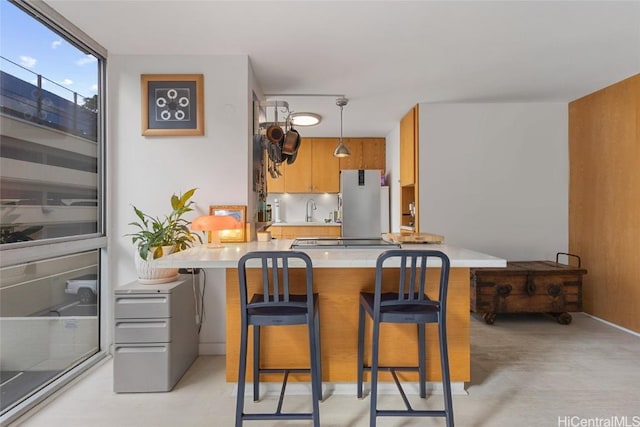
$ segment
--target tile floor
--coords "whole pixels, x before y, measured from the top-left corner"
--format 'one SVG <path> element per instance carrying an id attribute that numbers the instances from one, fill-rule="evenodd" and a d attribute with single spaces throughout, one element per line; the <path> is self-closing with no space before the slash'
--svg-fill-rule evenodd
<path id="1" fill-rule="evenodd" d="M 545 315 L 500 315 L 493 326 L 487 325 L 475 315 L 471 320 L 471 344 L 472 378 L 467 387 L 468 394 L 454 396 L 455 425 L 464 427 L 553 426 L 569 427 L 588 425 L 640 426 L 640 336 L 623 331 L 580 313 L 574 313 L 572 325 L 560 325 Z M 112 392 L 112 361 L 108 360 L 90 372 L 28 418 L 13 424 L 27 427 L 54 426 L 77 427 L 125 426 L 176 427 L 233 426 L 235 405 L 234 386 L 224 381 L 225 359 L 221 356 L 203 356 L 198 358 L 172 392 L 147 394 L 116 394 Z M 321 426 L 350 427 L 368 426 L 368 399 L 358 400 L 354 394 L 326 394 L 321 407 Z M 443 420 L 383 418 L 378 421 L 378 426 L 444 426 Z M 292 396 L 285 399 L 285 405 L 292 410 L 309 410 L 308 396 Z M 301 421 L 277 422 L 253 421 L 244 425 L 264 427 L 311 425 Z M 424 400 L 412 396 L 416 407 L 440 407 L 442 400 L 441 395 L 433 395 Z M 381 397 L 381 405 L 390 406 L 401 403 L 395 395 Z M 268 397 L 260 403 L 261 407 L 272 407 L 276 397 Z"/>

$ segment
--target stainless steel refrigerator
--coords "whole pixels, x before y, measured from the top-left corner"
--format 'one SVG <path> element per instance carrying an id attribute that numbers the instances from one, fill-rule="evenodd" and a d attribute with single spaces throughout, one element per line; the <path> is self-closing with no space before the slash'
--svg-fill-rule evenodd
<path id="1" fill-rule="evenodd" d="M 380 238 L 381 234 L 381 170 L 343 170 L 340 174 L 340 186 L 342 202 L 342 237 L 349 238 Z"/>

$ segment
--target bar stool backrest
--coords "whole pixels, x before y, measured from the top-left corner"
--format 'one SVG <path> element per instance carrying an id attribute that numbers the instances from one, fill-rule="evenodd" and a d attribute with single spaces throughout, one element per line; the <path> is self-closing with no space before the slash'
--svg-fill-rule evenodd
<path id="1" fill-rule="evenodd" d="M 434 250 L 409 250 L 399 249 L 385 251 L 377 257 L 374 309 L 374 313 L 380 313 L 381 307 L 402 306 L 410 305 L 421 306 L 429 306 L 441 313 L 445 313 L 449 272 L 450 268 L 450 261 L 447 255 L 440 251 Z M 393 292 L 397 293 L 397 298 L 391 299 L 382 297 L 383 271 L 384 267 L 399 267 L 400 271 L 398 279 L 397 287 Z M 427 270 L 434 270 L 439 267 L 440 273 L 438 288 L 438 295 L 426 295 Z"/>
<path id="2" fill-rule="evenodd" d="M 303 252 L 293 251 L 257 251 L 248 253 L 241 257 L 238 263 L 238 270 L 240 286 L 240 298 L 241 308 L 243 313 L 250 309 L 277 308 L 304 308 L 309 313 L 313 313 L 313 273 L 312 262 L 309 256 Z M 250 303 L 247 288 L 247 268 L 256 267 L 261 268 L 261 274 L 262 288 L 260 292 L 263 296 L 262 300 Z M 291 292 L 292 283 L 291 268 L 305 268 L 305 281 L 306 301 L 296 299 Z"/>

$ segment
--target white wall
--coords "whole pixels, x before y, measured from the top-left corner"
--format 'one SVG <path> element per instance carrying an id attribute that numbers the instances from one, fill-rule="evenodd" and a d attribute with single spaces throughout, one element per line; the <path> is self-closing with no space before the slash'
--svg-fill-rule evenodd
<path id="1" fill-rule="evenodd" d="M 226 204 L 254 205 L 250 182 L 252 157 L 250 148 L 252 82 L 254 81 L 248 57 L 244 55 L 197 56 L 135 55 L 110 55 L 108 62 L 108 115 L 110 124 L 107 137 L 108 187 L 109 288 L 135 280 L 136 276 L 133 259 L 134 248 L 126 234 L 135 230 L 127 224 L 135 219 L 131 204 L 152 215 L 166 214 L 170 208 L 170 196 L 174 193 L 183 192 L 192 187 L 199 187 L 194 198 L 196 209 L 187 219 L 207 213 L 209 205 Z M 204 91 L 205 135 L 186 137 L 141 137 L 141 103 L 140 74 L 170 74 L 174 73 L 204 74 Z M 201 352 L 218 352 L 224 349 L 224 334 L 225 280 L 224 271 L 209 270 L 207 276 L 207 290 L 205 300 L 207 321 L 201 332 Z"/>
<path id="2" fill-rule="evenodd" d="M 566 103 L 524 103 L 432 104 L 420 104 L 420 160 L 420 231 L 443 234 L 447 243 L 472 249 L 513 260 L 554 259 L 556 251 L 566 251 L 568 244 L 568 116 Z"/>
<path id="3" fill-rule="evenodd" d="M 386 137 L 386 168 L 387 184 L 390 188 L 390 210 L 391 232 L 399 232 L 400 228 L 400 153 L 400 128 L 399 123 L 394 128 Z"/>

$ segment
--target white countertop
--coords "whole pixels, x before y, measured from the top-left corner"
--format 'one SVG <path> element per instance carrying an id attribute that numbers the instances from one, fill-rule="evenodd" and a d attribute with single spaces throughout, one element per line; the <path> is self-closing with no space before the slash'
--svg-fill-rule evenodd
<path id="1" fill-rule="evenodd" d="M 223 248 L 208 248 L 204 245 L 191 248 L 154 261 L 158 267 L 179 268 L 235 268 L 240 257 L 250 251 L 261 251 L 289 250 L 293 240 L 289 239 L 274 239 L 268 242 L 225 243 Z M 304 251 L 311 257 L 314 268 L 375 268 L 376 260 L 379 254 L 388 248 L 379 249 L 308 249 Z M 439 250 L 445 253 L 450 259 L 452 268 L 459 267 L 506 267 L 506 260 L 474 251 L 445 244 L 402 244 L 402 249 L 422 249 Z"/>

